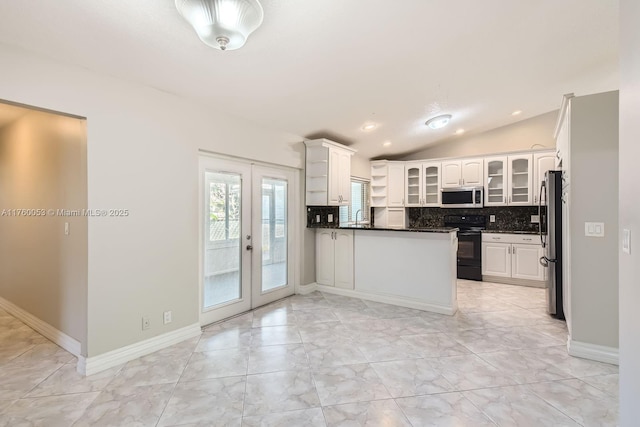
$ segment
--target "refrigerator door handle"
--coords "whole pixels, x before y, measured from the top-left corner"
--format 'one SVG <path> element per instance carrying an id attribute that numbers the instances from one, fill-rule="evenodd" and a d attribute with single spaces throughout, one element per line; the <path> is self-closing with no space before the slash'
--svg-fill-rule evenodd
<path id="1" fill-rule="evenodd" d="M 538 213 L 539 229 L 539 233 L 542 247 L 544 248 L 546 247 L 546 243 L 544 237 L 542 229 L 543 229 L 543 217 L 541 213 L 542 209 L 542 197 L 545 192 L 546 186 L 546 176 L 545 179 L 541 182 L 539 198 L 538 199 Z"/>

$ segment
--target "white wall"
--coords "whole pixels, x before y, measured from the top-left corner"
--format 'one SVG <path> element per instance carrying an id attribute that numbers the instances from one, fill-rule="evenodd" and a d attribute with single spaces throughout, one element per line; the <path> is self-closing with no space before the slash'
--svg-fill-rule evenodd
<path id="1" fill-rule="evenodd" d="M 0 45 L 2 76 L 0 80 L 0 98 L 87 117 L 87 133 L 88 207 L 94 209 L 129 209 L 131 213 L 127 218 L 90 218 L 88 224 L 88 357 L 93 356 L 198 322 L 198 148 L 300 168 L 304 158 L 302 137 L 258 126 L 184 99 L 151 88 L 106 77 L 78 67 L 63 65 L 5 45 Z M 162 325 L 162 313 L 166 310 L 173 310 L 173 324 Z M 151 329 L 141 331 L 142 315 L 151 316 Z"/>
<path id="2" fill-rule="evenodd" d="M 0 129 L 0 210 L 21 209 L 44 210 L 45 215 L 31 216 L 18 216 L 2 215 L 0 222 L 0 296 L 28 312 L 81 343 L 83 352 L 86 348 L 87 324 L 87 218 L 83 216 L 60 216 L 46 211 L 60 209 L 81 210 L 87 208 L 86 133 L 85 120 L 36 111 L 30 111 L 15 121 Z M 69 235 L 64 234 L 65 221 L 71 226 Z"/>
<path id="3" fill-rule="evenodd" d="M 570 139 L 570 179 L 569 196 L 570 200 L 571 278 L 571 292 L 572 340 L 583 343 L 594 344 L 618 349 L 618 233 L 618 91 L 586 96 L 576 97 L 571 100 Z M 603 238 L 585 237 L 585 222 L 604 222 L 605 234 Z"/>
<path id="4" fill-rule="evenodd" d="M 629 229 L 632 233 L 631 254 L 619 252 L 620 310 L 620 425 L 624 427 L 636 426 L 640 417 L 640 405 L 638 405 L 640 393 L 640 207 L 638 186 L 640 182 L 640 168 L 637 163 L 640 158 L 640 123 L 638 115 L 640 109 L 640 33 L 637 28 L 640 21 L 640 3 L 636 0 L 620 0 L 620 116 L 619 183 L 620 229 Z"/>
<path id="5" fill-rule="evenodd" d="M 555 147 L 554 132 L 558 111 L 554 111 L 508 125 L 477 134 L 457 136 L 453 137 L 422 150 L 403 157 L 399 160 L 416 160 L 434 158 L 482 156 L 489 154 L 542 149 L 547 148 L 551 149 Z"/>

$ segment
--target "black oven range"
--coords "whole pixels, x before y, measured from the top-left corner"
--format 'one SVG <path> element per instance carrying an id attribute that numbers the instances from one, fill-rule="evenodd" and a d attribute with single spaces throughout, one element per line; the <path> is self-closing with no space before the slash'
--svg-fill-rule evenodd
<path id="1" fill-rule="evenodd" d="M 457 234 L 458 238 L 457 265 L 457 278 L 462 279 L 482 281 L 482 237 L 481 232 L 486 229 L 486 217 L 482 215 L 445 215 L 443 224 L 447 227 L 455 227 L 460 229 Z"/>

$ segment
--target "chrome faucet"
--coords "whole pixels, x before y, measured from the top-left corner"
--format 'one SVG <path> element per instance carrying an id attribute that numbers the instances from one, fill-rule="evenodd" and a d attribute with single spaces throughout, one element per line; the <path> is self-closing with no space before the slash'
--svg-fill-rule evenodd
<path id="1" fill-rule="evenodd" d="M 361 209 L 358 209 L 355 214 L 355 224 L 357 228 L 358 225 L 358 213 L 361 213 Z"/>

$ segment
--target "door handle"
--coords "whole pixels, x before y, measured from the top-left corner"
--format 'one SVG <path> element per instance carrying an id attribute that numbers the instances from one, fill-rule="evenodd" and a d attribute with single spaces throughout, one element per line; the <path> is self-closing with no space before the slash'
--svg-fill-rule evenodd
<path id="1" fill-rule="evenodd" d="M 248 245 L 246 246 L 246 250 L 252 251 L 251 250 L 253 249 L 252 245 Z"/>

